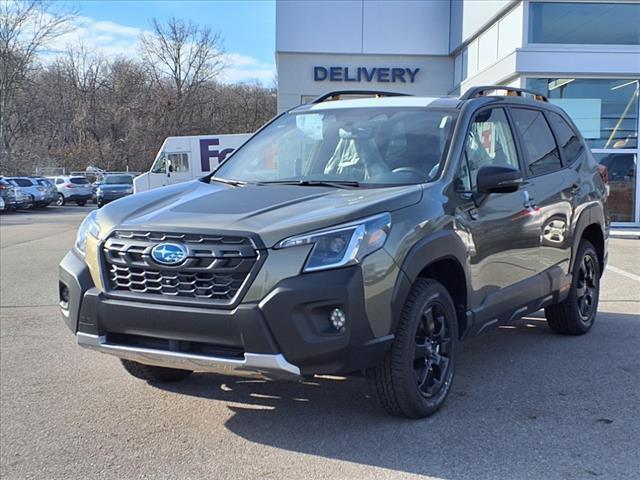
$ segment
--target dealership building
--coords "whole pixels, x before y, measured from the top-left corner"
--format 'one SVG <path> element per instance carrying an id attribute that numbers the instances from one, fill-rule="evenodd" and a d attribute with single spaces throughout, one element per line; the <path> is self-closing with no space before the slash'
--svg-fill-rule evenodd
<path id="1" fill-rule="evenodd" d="M 611 208 L 614 225 L 640 227 L 640 181 L 638 176 L 640 60 L 640 1 L 506 0 L 436 0 L 414 1 L 392 0 L 279 0 L 276 4 L 276 58 L 278 78 L 278 109 L 282 111 L 333 90 L 384 90 L 426 96 L 457 95 L 477 85 L 506 85 L 536 90 L 564 108 L 573 118 L 599 162 L 607 166 L 611 188 Z"/>

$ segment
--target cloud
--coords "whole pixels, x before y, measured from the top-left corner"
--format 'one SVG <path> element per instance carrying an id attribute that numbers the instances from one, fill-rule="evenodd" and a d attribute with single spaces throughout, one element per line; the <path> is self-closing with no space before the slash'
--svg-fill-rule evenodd
<path id="1" fill-rule="evenodd" d="M 275 67 L 273 64 L 263 63 L 252 57 L 235 53 L 228 53 L 224 55 L 227 67 L 221 76 L 221 81 L 230 83 L 237 82 L 258 81 L 269 87 L 275 78 Z"/>
<path id="2" fill-rule="evenodd" d="M 48 45 L 48 49 L 44 56 L 45 61 L 65 52 L 70 45 L 83 44 L 87 50 L 103 55 L 106 59 L 112 59 L 120 57 L 138 58 L 139 37 L 144 30 L 110 21 L 98 21 L 86 16 L 80 16 L 75 19 L 76 29 L 57 38 Z M 232 52 L 224 54 L 224 60 L 227 67 L 219 79 L 225 83 L 258 81 L 270 87 L 275 76 L 275 65 L 271 63 L 263 63 L 250 56 Z"/>

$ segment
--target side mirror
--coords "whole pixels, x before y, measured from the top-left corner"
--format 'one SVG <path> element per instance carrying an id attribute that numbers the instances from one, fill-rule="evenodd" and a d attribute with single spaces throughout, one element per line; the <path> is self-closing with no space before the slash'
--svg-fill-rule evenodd
<path id="1" fill-rule="evenodd" d="M 509 193 L 517 191 L 523 182 L 523 179 L 520 170 L 510 167 L 502 166 L 488 165 L 480 168 L 477 175 L 477 187 L 478 193 L 486 194 L 495 193 Z"/>

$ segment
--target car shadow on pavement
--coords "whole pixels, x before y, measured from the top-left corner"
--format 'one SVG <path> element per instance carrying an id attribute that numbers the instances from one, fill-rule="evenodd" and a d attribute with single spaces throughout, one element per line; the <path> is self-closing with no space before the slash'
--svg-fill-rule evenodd
<path id="1" fill-rule="evenodd" d="M 640 315 L 600 313 L 594 329 L 584 337 L 565 337 L 553 334 L 539 313 L 463 343 L 454 387 L 443 409 L 431 418 L 415 421 L 387 416 L 369 396 L 365 378 L 317 377 L 302 381 L 270 381 L 257 377 L 198 374 L 181 383 L 162 385 L 164 390 L 226 402 L 234 415 L 225 423 L 229 430 L 250 441 L 289 451 L 447 479 L 478 478 L 588 478 L 602 475 L 613 478 L 632 478 L 640 465 L 634 451 L 640 443 L 640 432 L 631 429 L 636 425 L 640 400 Z"/>

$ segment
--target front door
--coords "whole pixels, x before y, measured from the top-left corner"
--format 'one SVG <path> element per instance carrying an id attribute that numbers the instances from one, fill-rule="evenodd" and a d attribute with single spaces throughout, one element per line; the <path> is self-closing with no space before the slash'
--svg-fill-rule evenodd
<path id="1" fill-rule="evenodd" d="M 517 191 L 510 193 L 495 193 L 478 197 L 476 189 L 476 178 L 480 167 L 488 165 L 498 165 L 521 169 L 518 152 L 505 110 L 501 108 L 490 108 L 478 112 L 469 126 L 458 182 L 462 202 L 456 213 L 456 224 L 461 234 L 465 236 L 469 247 L 469 259 L 472 307 L 481 319 L 496 323 L 493 313 L 508 311 L 513 303 L 524 302 L 539 293 L 537 283 L 533 278 L 539 270 L 539 225 L 531 199 L 530 186 L 526 183 Z"/>

